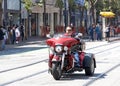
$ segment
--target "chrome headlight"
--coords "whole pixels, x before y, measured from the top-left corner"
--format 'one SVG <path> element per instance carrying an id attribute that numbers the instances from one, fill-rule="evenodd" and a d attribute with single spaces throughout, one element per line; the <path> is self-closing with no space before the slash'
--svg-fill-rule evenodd
<path id="1" fill-rule="evenodd" d="M 66 46 L 64 46 L 64 50 L 67 51 L 68 49 L 68 47 Z"/>
<path id="2" fill-rule="evenodd" d="M 62 52 L 62 46 L 56 46 L 55 49 L 55 51 L 59 53 Z"/>

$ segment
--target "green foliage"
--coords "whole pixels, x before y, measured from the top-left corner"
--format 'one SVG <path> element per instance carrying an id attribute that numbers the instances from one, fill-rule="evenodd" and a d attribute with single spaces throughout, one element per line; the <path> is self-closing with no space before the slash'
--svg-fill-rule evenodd
<path id="1" fill-rule="evenodd" d="M 73 0 L 68 0 L 69 6 L 71 9 L 74 9 L 78 7 L 75 5 L 75 1 Z"/>
<path id="2" fill-rule="evenodd" d="M 57 7 L 61 9 L 64 8 L 64 4 L 62 0 L 56 0 L 55 8 L 56 7 Z M 74 0 L 68 0 L 69 6 L 69 8 L 75 9 L 76 7 Z"/>
<path id="3" fill-rule="evenodd" d="M 55 7 L 57 7 L 61 9 L 65 6 L 64 5 L 62 1 L 63 0 L 56 0 Z"/>
<path id="4" fill-rule="evenodd" d="M 31 0 L 22 0 L 22 2 L 24 5 L 27 11 L 31 11 L 31 6 L 32 8 L 33 4 Z"/>
<path id="5" fill-rule="evenodd" d="M 85 0 L 85 6 L 83 6 L 87 9 L 89 9 L 89 7 L 93 7 L 95 6 L 97 1 L 102 1 L 100 0 Z M 89 6 L 89 5 L 90 5 L 91 6 Z"/>
<path id="6" fill-rule="evenodd" d="M 31 12 L 31 9 L 32 7 L 37 5 L 41 7 L 42 5 L 43 7 L 43 4 L 44 0 L 37 0 L 36 3 L 33 3 L 32 0 L 22 0 L 22 4 L 23 3 L 25 8 L 26 8 L 27 11 Z"/>
<path id="7" fill-rule="evenodd" d="M 85 8 L 88 9 L 89 7 L 89 5 L 88 0 L 86 0 L 85 3 Z"/>
<path id="8" fill-rule="evenodd" d="M 0 4 L 1 4 L 3 0 L 0 0 Z"/>
<path id="9" fill-rule="evenodd" d="M 98 1 L 95 6 L 95 7 L 97 10 L 98 11 L 102 11 L 104 7 L 103 2 L 102 0 L 98 0 Z"/>
<path id="10" fill-rule="evenodd" d="M 95 7 L 97 11 L 97 12 L 104 11 L 111 11 L 115 13 L 120 13 L 120 0 L 110 0 L 112 1 L 108 0 L 98 0 L 98 2 L 97 2 Z"/>
<path id="11" fill-rule="evenodd" d="M 45 0 L 37 0 L 36 3 L 38 6 L 42 7 L 44 3 Z"/>

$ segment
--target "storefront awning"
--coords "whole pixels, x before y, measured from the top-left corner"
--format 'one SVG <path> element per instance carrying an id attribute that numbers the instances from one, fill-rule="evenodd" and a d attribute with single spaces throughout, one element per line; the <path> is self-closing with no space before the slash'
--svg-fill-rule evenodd
<path id="1" fill-rule="evenodd" d="M 100 15 L 103 17 L 107 18 L 111 18 L 115 17 L 115 14 L 112 12 L 100 12 Z"/>

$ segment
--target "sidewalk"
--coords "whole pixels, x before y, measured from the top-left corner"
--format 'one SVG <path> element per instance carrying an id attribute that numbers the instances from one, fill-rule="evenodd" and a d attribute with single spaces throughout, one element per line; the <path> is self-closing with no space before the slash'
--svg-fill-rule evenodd
<path id="1" fill-rule="evenodd" d="M 46 45 L 45 42 L 45 40 L 48 38 L 43 37 L 45 38 L 41 37 L 31 37 L 26 40 L 22 41 L 21 41 L 17 44 L 6 44 L 6 49 L 4 50 L 7 50 L 18 47 L 19 46 L 27 45 L 34 44 Z"/>
<path id="2" fill-rule="evenodd" d="M 43 37 L 45 38 L 41 37 L 32 37 L 28 38 L 29 39 L 22 41 L 24 42 L 21 41 L 17 44 L 12 45 L 14 44 L 7 44 L 6 46 L 6 50 L 11 50 L 9 49 L 15 48 L 19 46 L 28 45 L 33 44 L 46 45 L 45 40 L 48 38 Z M 92 42 L 88 40 L 90 39 L 85 39 L 87 45 L 88 44 L 90 43 L 91 44 L 95 43 L 96 46 L 107 43 L 108 42 L 104 40 L 102 41 L 98 41 Z M 120 40 L 120 33 L 119 36 L 113 37 L 110 38 L 110 42 L 117 41 L 115 40 Z"/>

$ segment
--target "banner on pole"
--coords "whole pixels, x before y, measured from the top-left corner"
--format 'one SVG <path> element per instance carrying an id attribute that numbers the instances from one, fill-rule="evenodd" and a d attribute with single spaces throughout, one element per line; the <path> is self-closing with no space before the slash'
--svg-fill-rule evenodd
<path id="1" fill-rule="evenodd" d="M 85 0 L 75 0 L 75 3 L 79 5 L 84 6 Z"/>

